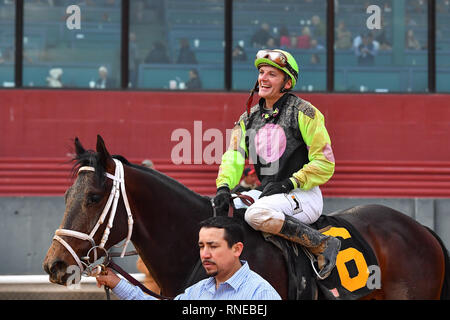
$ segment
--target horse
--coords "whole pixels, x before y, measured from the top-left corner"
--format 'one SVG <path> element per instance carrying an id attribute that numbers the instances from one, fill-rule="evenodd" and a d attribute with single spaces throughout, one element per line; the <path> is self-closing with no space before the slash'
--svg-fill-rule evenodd
<path id="1" fill-rule="evenodd" d="M 198 223 L 214 214 L 210 198 L 196 193 L 180 183 L 160 172 L 131 163 L 121 156 L 110 156 L 102 137 L 97 135 L 96 151 L 85 150 L 77 137 L 75 141 L 74 175 L 78 172 L 74 182 L 65 193 L 65 212 L 60 227 L 59 239 L 53 239 L 43 263 L 43 267 L 52 283 L 66 285 L 70 275 L 67 271 L 69 266 L 78 264 L 85 255 L 93 258 L 93 248 L 101 242 L 105 251 L 125 239 L 130 240 L 165 296 L 174 296 L 182 292 L 190 284 L 206 276 L 199 266 L 198 239 Z M 378 261 L 381 273 L 381 287 L 374 290 L 361 299 L 449 299 L 450 261 L 445 246 L 436 234 L 406 215 L 387 207 L 378 205 L 364 205 L 337 212 L 335 216 L 344 219 L 355 227 L 373 250 Z M 245 222 L 245 244 L 242 259 L 247 261 L 252 269 L 270 282 L 283 299 L 288 299 L 288 277 L 286 263 L 280 250 L 264 239 L 261 233 L 252 229 Z M 322 297 L 315 286 L 314 275 L 308 258 L 305 254 L 297 268 L 306 280 L 299 299 L 315 299 Z M 104 213 L 115 183 L 121 180 L 123 184 L 123 191 L 119 196 L 121 201 L 117 201 L 115 218 Z M 116 174 L 119 166 L 124 173 L 118 179 Z M 108 216 L 109 223 L 102 223 Z"/>

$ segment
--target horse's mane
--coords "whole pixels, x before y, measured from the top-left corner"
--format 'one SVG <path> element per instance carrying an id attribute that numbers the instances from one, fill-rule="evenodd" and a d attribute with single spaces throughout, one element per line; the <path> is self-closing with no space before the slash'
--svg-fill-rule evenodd
<path id="1" fill-rule="evenodd" d="M 208 200 L 209 202 L 209 198 L 201 195 L 195 192 L 176 180 L 168 176 L 163 173 L 153 169 L 129 162 L 124 156 L 120 155 L 112 155 L 113 158 L 118 160 L 122 162 L 123 164 L 139 170 L 146 174 L 150 175 L 160 183 L 165 185 L 169 185 L 173 188 L 175 192 L 185 193 L 192 197 L 197 198 L 203 201 Z M 83 166 L 90 166 L 94 168 L 100 184 L 103 184 L 105 181 L 105 171 L 98 158 L 98 153 L 92 150 L 87 150 L 83 153 L 78 155 L 72 160 L 75 161 L 72 170 L 72 175 L 75 176 L 79 168 Z"/>

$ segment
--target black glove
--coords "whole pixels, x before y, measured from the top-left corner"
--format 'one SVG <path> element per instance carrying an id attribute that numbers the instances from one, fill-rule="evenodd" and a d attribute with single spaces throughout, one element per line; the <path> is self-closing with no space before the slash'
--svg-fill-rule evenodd
<path id="1" fill-rule="evenodd" d="M 217 215 L 226 215 L 228 212 L 229 207 L 230 203 L 231 195 L 230 189 L 226 186 L 223 186 L 219 188 L 218 187 L 216 195 L 213 200 Z"/>
<path id="2" fill-rule="evenodd" d="M 279 182 L 271 182 L 266 185 L 264 189 L 259 198 L 261 198 L 265 196 L 269 196 L 274 194 L 283 193 L 289 193 L 293 188 L 294 190 L 294 186 L 291 180 L 289 178 Z"/>

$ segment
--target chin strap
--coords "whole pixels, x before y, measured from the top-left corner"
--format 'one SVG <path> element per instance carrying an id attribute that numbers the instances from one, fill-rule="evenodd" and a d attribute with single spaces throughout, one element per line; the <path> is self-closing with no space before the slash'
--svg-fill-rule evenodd
<path id="1" fill-rule="evenodd" d="M 254 87 L 250 92 L 250 95 L 248 99 L 247 100 L 246 105 L 247 115 L 250 115 L 250 110 L 252 105 L 254 93 L 260 91 L 257 89 L 259 89 L 258 85 L 258 81 L 256 81 Z"/>

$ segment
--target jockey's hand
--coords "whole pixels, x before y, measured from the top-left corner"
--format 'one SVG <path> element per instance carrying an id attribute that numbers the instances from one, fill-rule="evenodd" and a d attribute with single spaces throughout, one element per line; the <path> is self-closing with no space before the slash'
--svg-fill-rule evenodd
<path id="1" fill-rule="evenodd" d="M 266 185 L 264 189 L 259 198 L 261 198 L 265 196 L 268 196 L 281 193 L 289 193 L 293 188 L 294 190 L 294 186 L 291 180 L 289 178 L 279 182 L 271 182 Z"/>
<path id="2" fill-rule="evenodd" d="M 218 187 L 216 195 L 213 200 L 217 215 L 222 215 L 227 214 L 229 207 L 230 203 L 231 195 L 230 189 L 226 186 L 223 186 L 219 188 Z"/>

